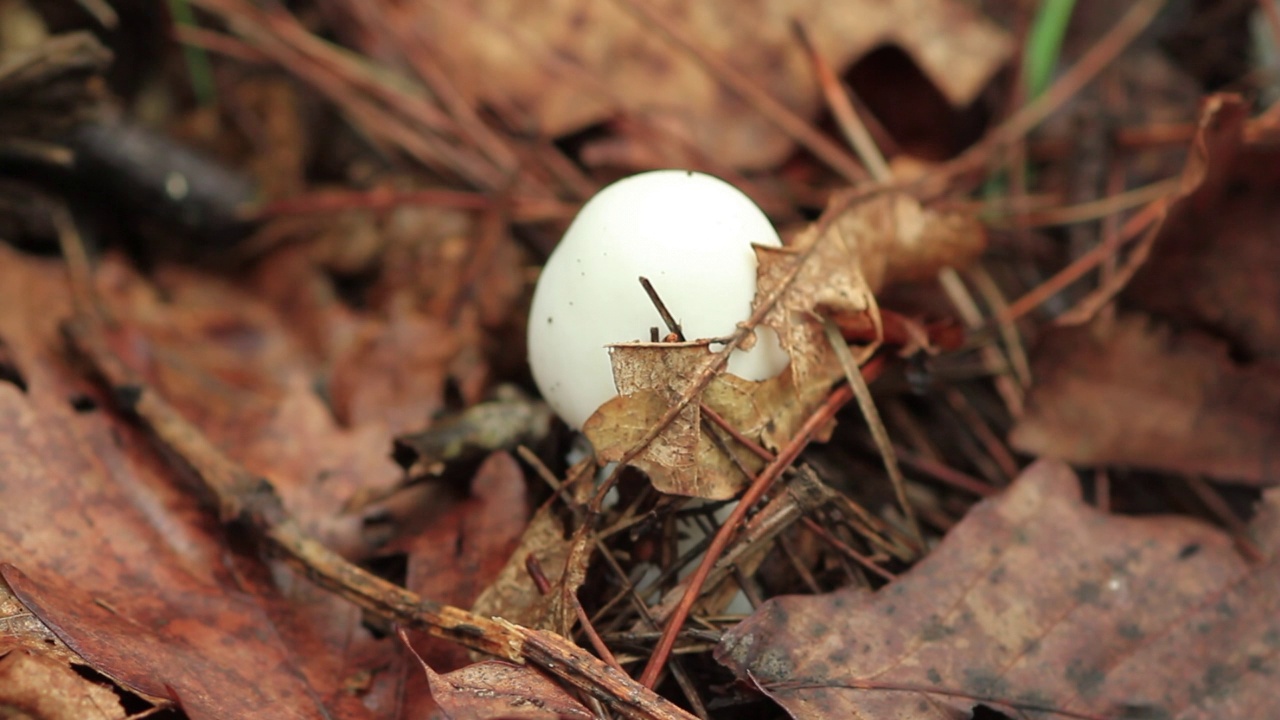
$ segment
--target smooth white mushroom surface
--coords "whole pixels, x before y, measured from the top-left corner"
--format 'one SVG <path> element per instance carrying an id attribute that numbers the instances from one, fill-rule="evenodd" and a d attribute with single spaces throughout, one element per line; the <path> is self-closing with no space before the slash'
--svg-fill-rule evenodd
<path id="1" fill-rule="evenodd" d="M 537 284 L 529 316 L 528 343 L 532 374 L 547 403 L 576 430 L 604 403 L 616 395 L 607 344 L 648 340 L 651 326 L 667 332 L 660 315 L 638 281 L 641 276 L 648 278 L 688 339 L 725 337 L 749 316 L 756 287 L 756 258 L 751 245 L 781 246 L 780 238 L 763 212 L 741 191 L 711 175 L 682 170 L 662 170 L 631 176 L 606 187 L 585 204 L 546 263 Z M 771 330 L 758 328 L 755 348 L 737 351 L 729 358 L 728 371 L 749 380 L 763 380 L 780 373 L 788 359 Z"/>

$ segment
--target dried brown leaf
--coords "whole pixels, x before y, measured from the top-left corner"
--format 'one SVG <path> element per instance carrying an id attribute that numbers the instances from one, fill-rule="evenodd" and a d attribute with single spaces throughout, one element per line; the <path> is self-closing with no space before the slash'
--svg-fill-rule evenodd
<path id="1" fill-rule="evenodd" d="M 1023 452 L 1090 465 L 1128 465 L 1265 485 L 1280 483 L 1276 453 L 1280 443 L 1280 363 L 1261 363 L 1241 367 L 1230 358 L 1226 345 L 1194 330 L 1178 333 L 1155 327 L 1143 316 L 1129 316 L 1110 323 L 1058 330 L 1045 337 L 1034 353 L 1033 371 L 1036 381 L 1028 397 L 1027 409 L 1010 436 L 1011 443 Z"/>
<path id="2" fill-rule="evenodd" d="M 689 141 L 706 155 L 742 167 L 771 167 L 791 151 L 791 141 L 740 97 L 724 89 L 701 65 L 617 3 L 568 0 L 540 4 L 535 11 L 520 2 L 487 0 L 468 3 L 417 3 L 409 11 L 386 9 L 388 19 L 421 30 L 421 43 L 438 49 L 440 62 L 457 87 L 472 100 L 516 109 L 543 134 L 555 136 L 581 129 L 622 112 L 647 117 Z M 839 68 L 883 44 L 894 43 L 905 49 L 955 105 L 968 105 L 1008 57 L 1013 46 L 1006 34 L 962 4 L 951 0 L 919 0 L 909 3 L 862 2 L 834 4 L 811 0 L 758 0 L 721 6 L 658 0 L 651 4 L 695 39 L 799 115 L 813 115 L 822 101 L 804 50 L 791 34 L 791 20 L 799 20 L 811 33 L 818 48 Z M 374 28 L 374 37 L 386 37 L 385 28 Z"/>
<path id="3" fill-rule="evenodd" d="M 1280 276 L 1273 270 L 1280 265 L 1280 245 L 1274 238 L 1280 215 L 1275 199 L 1280 183 L 1280 151 L 1273 142 L 1246 143 L 1244 139 L 1248 107 L 1239 97 L 1220 95 L 1209 98 L 1185 177 L 1196 179 L 1191 172 L 1198 164 L 1200 181 L 1192 192 L 1172 210 L 1163 228 L 1152 256 L 1125 291 L 1124 298 L 1134 305 L 1166 318 L 1211 330 L 1225 338 L 1247 356 L 1275 361 L 1280 359 Z"/>
<path id="4" fill-rule="evenodd" d="M 570 545 L 563 525 L 551 505 L 544 505 L 534 515 L 527 525 L 516 549 L 491 584 L 482 591 L 472 608 L 472 612 L 487 617 L 501 617 L 522 626 L 568 633 L 571 625 L 554 621 L 549 614 L 550 599 L 541 595 L 529 574 L 526 561 L 530 556 L 535 557 L 553 587 L 565 581 L 564 572 Z M 569 574 L 580 578 L 585 575 L 585 568 Z M 575 590 L 581 584 L 580 580 L 572 585 Z"/>
<path id="5" fill-rule="evenodd" d="M 731 498 L 763 464 L 720 429 L 710 436 L 700 405 L 710 407 L 742 435 L 771 449 L 785 442 L 822 401 L 832 383 L 843 377 L 843 370 L 824 333 L 821 316 L 836 314 L 849 318 L 874 309 L 874 292 L 890 282 L 929 277 L 947 265 L 963 265 L 979 253 L 986 243 L 982 226 L 968 215 L 925 208 L 918 201 L 900 193 L 887 193 L 865 198 L 850 196 L 834 200 L 825 218 L 802 232 L 785 248 L 758 247 L 758 290 L 754 306 L 791 356 L 789 371 L 766 382 L 753 382 L 723 373 L 714 378 L 633 461 L 664 492 L 715 499 Z M 618 461 L 637 445 L 660 419 L 695 388 L 714 359 L 705 342 L 680 343 L 632 343 L 613 346 L 610 351 L 619 395 L 590 417 L 583 429 L 603 461 Z"/>
<path id="6" fill-rule="evenodd" d="M 797 387 L 806 387 L 814 377 L 840 374 L 839 366 L 825 338 L 819 315 L 868 313 L 874 306 L 874 294 L 891 283 L 933 277 L 942 267 L 966 265 L 985 248 L 985 228 L 971 215 L 928 208 L 906 194 L 891 191 L 861 198 L 852 192 L 833 198 L 822 221 L 808 227 L 781 249 L 757 247 L 760 283 L 755 306 L 771 301 L 774 293 L 780 293 L 761 323 L 774 329 L 792 359 L 791 370 Z"/>
<path id="7" fill-rule="evenodd" d="M 65 270 L 58 262 L 21 255 L 0 246 L 0 329 L 17 382 L 0 383 L 0 506 L 18 510 L 0 513 L 0 558 L 20 566 L 4 573 L 23 603 L 95 669 L 139 692 L 180 701 L 190 717 L 264 717 L 287 705 L 297 717 L 366 718 L 368 711 L 343 688 L 344 673 L 366 668 L 351 657 L 373 643 L 349 605 L 331 605 L 334 596 L 312 597 L 309 583 L 290 584 L 285 572 L 275 577 L 292 595 L 287 603 L 265 565 L 228 552 L 223 531 L 131 422 L 101 410 L 105 402 L 68 358 L 56 324 L 71 313 Z M 317 400 L 283 391 L 273 371 L 283 355 L 277 342 L 258 334 L 263 313 L 243 298 L 220 313 L 213 306 L 233 296 L 216 289 L 221 283 L 195 280 L 163 302 L 133 275 L 108 260 L 101 278 L 114 317 L 126 326 L 154 328 L 157 335 L 145 338 L 124 331 L 131 359 L 185 392 L 193 413 L 208 419 L 224 440 L 241 436 L 223 402 L 237 405 L 264 436 L 253 439 L 261 449 L 272 443 L 281 458 L 306 451 L 283 442 L 274 423 L 293 419 L 293 431 L 307 430 L 306 418 L 325 418 Z M 274 415 L 263 411 L 263 397 L 283 404 Z M 193 386 L 205 389 L 201 407 Z M 375 452 L 385 457 L 385 438 Z"/>
<path id="8" fill-rule="evenodd" d="M 1064 465 L 1043 460 L 1027 470 L 1006 492 L 975 507 L 919 565 L 875 593 L 853 587 L 823 596 L 774 598 L 727 635 L 716 655 L 741 678 L 754 680 L 797 719 L 837 718 L 951 720 L 982 702 L 1018 717 L 1157 717 L 1175 720 L 1247 720 L 1280 714 L 1272 676 L 1280 646 L 1280 569 L 1274 561 L 1280 544 L 1275 522 L 1280 499 L 1273 491 L 1253 529 L 1266 560 L 1252 566 L 1236 552 L 1230 538 L 1214 528 L 1182 517 L 1129 518 L 1104 514 L 1084 504 L 1074 474 Z"/>
<path id="9" fill-rule="evenodd" d="M 688 403 L 659 437 L 645 447 L 631 463 L 648 474 L 655 487 L 664 492 L 713 499 L 729 499 L 751 479 L 742 468 L 754 474 L 763 465 L 759 457 L 746 451 L 717 427 L 718 443 L 709 433 L 699 404 L 707 405 L 747 437 L 768 442 L 787 438 L 804 419 L 807 405 L 790 402 L 799 395 L 816 402 L 829 385 L 830 377 L 813 384 L 802 395 L 793 388 L 790 375 L 756 383 L 723 373 L 714 378 L 693 402 Z M 615 345 L 610 349 L 619 396 L 605 404 L 585 423 L 583 431 L 591 441 L 601 462 L 617 461 L 627 454 L 680 398 L 688 392 L 714 357 L 706 342 L 679 343 L 634 343 Z"/>
<path id="10" fill-rule="evenodd" d="M 111 688 L 90 680 L 75 672 L 68 664 L 29 650 L 18 650 L 0 656 L 0 708 L 6 718 L 38 718 L 42 720 L 123 720 L 127 715 L 118 697 Z"/>
<path id="11" fill-rule="evenodd" d="M 446 674 L 436 673 L 413 649 L 405 638 L 406 644 L 418 659 L 427 678 L 434 701 L 449 720 L 489 720 L 495 718 L 508 718 L 524 720 L 559 720 L 563 718 L 582 718 L 586 720 L 596 717 L 552 680 L 534 668 L 495 661 L 476 663 Z"/>

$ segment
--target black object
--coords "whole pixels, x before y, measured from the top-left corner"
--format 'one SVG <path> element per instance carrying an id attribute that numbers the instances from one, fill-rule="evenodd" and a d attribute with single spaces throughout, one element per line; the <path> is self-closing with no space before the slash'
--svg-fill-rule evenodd
<path id="1" fill-rule="evenodd" d="M 236 172 L 158 132 L 123 119 L 83 123 L 71 131 L 66 141 L 74 156 L 73 173 L 80 190 L 99 205 L 118 205 L 129 211 L 179 231 L 185 237 L 218 242 L 231 242 L 245 235 L 252 227 L 249 215 L 258 197 L 257 187 L 246 175 Z"/>

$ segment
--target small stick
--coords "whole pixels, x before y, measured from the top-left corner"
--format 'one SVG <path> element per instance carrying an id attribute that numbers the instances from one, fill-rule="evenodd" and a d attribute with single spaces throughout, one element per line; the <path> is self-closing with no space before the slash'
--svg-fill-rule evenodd
<path id="1" fill-rule="evenodd" d="M 650 281 L 646 277 L 640 276 L 639 281 L 667 327 L 669 332 L 675 335 L 678 342 L 684 342 L 685 340 L 682 329 L 662 300 Z"/>
<path id="2" fill-rule="evenodd" d="M 895 492 L 918 550 L 922 553 L 927 548 L 913 508 L 906 495 L 905 481 L 892 444 L 865 379 L 859 371 L 855 360 L 836 326 L 829 320 L 823 319 L 827 339 L 833 348 L 869 428 Z"/>
<path id="3" fill-rule="evenodd" d="M 831 546 L 863 567 L 879 576 L 886 581 L 892 581 L 897 578 L 894 574 L 880 567 L 869 557 L 855 550 L 842 540 L 816 522 L 811 518 L 805 517 L 800 519 L 805 527 L 822 539 Z"/>
<path id="4" fill-rule="evenodd" d="M 726 432 L 736 441 L 741 444 L 758 457 L 767 462 L 771 462 L 776 456 L 750 438 L 742 434 L 738 429 L 734 427 L 722 416 L 704 402 L 700 402 L 699 407 L 701 414 Z"/>
<path id="5" fill-rule="evenodd" d="M 829 107 L 845 137 L 875 181 L 882 183 L 890 183 L 894 180 L 893 174 L 881 151 L 857 112 L 850 98 L 852 91 L 841 82 L 838 75 L 817 47 L 801 22 L 793 19 L 793 29 L 808 54 Z"/>
<path id="6" fill-rule="evenodd" d="M 604 702 L 609 708 L 630 718 L 649 720 L 692 720 L 688 713 L 556 634 L 522 627 L 498 618 L 486 618 L 458 608 L 436 603 L 364 571 L 306 534 L 286 510 L 269 480 L 255 476 L 229 458 L 126 366 L 109 347 L 101 325 L 92 317 L 82 316 L 63 327 L 72 347 L 89 363 L 122 408 L 133 416 L 216 497 L 219 518 L 224 522 L 239 521 L 250 527 L 265 549 L 272 552 L 308 579 L 366 610 L 410 628 L 423 629 L 431 635 L 453 640 L 468 648 L 517 662 L 530 662 Z"/>

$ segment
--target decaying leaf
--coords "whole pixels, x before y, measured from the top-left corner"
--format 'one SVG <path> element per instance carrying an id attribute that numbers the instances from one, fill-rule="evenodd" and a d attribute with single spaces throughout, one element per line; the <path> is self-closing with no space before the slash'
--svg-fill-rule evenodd
<path id="1" fill-rule="evenodd" d="M 715 499 L 732 497 L 762 465 L 760 458 L 742 449 L 720 429 L 710 430 L 699 405 L 710 407 L 742 435 L 773 449 L 786 442 L 825 396 L 832 383 L 843 376 L 841 366 L 825 336 L 820 316 L 837 313 L 847 316 L 866 313 L 874 307 L 874 293 L 889 282 L 929 277 L 946 265 L 964 265 L 986 245 L 983 227 L 969 215 L 926 208 L 914 199 L 900 193 L 885 193 L 862 200 L 851 196 L 834 199 L 826 217 L 803 231 L 784 249 L 756 247 L 759 264 L 756 309 L 769 305 L 761 323 L 776 332 L 791 361 L 786 373 L 765 382 L 751 382 L 725 373 L 715 377 L 633 461 L 664 492 Z M 661 418 L 693 388 L 714 358 L 705 342 L 680 343 L 630 343 L 613 346 L 610 352 L 619 396 L 603 406 L 583 427 L 602 461 L 617 461 L 627 454 Z"/>
<path id="2" fill-rule="evenodd" d="M 6 718 L 37 718 L 44 720 L 124 720 L 127 714 L 118 697 L 111 688 L 87 679 L 76 672 L 68 665 L 45 655 L 28 650 L 17 650 L 6 654 L 0 654 L 0 708 Z"/>
<path id="3" fill-rule="evenodd" d="M 570 545 L 563 524 L 549 505 L 544 505 L 534 515 L 527 525 L 516 550 L 491 584 L 482 591 L 472 607 L 473 612 L 486 617 L 496 616 L 524 626 L 542 629 L 549 627 L 558 632 L 569 633 L 570 624 L 550 619 L 549 606 L 551 599 L 540 594 L 528 571 L 526 561 L 531 556 L 536 559 L 553 587 L 562 582 Z M 580 578 L 586 573 L 580 568 L 574 573 Z M 579 579 L 574 588 L 582 583 Z"/>
<path id="4" fill-rule="evenodd" d="M 791 389 L 789 375 L 756 384 L 731 375 L 722 374 L 714 378 L 695 401 L 688 403 L 660 436 L 647 446 L 631 463 L 648 474 L 655 487 L 664 492 L 714 499 L 729 499 L 750 479 L 738 465 L 753 473 L 761 467 L 761 460 L 735 444 L 722 430 L 709 428 L 699 404 L 705 404 L 750 438 L 781 434 L 785 439 L 792 424 L 802 421 L 805 416 L 788 412 Z M 692 386 L 714 357 L 706 342 L 679 343 L 630 343 L 610 348 L 619 395 L 607 403 L 588 420 L 583 429 L 601 461 L 618 461 L 641 441 L 644 435 Z M 826 389 L 826 381 L 813 387 L 820 392 Z"/>
<path id="5" fill-rule="evenodd" d="M 1280 342 L 1280 286 L 1271 270 L 1275 244 L 1266 240 L 1275 213 L 1271 193 L 1278 181 L 1274 150 L 1247 140 L 1248 106 L 1236 95 L 1216 95 L 1206 98 L 1177 192 L 1148 259 L 1119 296 L 1125 303 L 1155 313 L 1156 319 L 1134 313 L 1113 323 L 1100 320 L 1085 328 L 1054 328 L 1044 335 L 1033 352 L 1034 383 L 1028 397 L 1027 412 L 1017 423 L 1010 440 L 1021 450 L 1084 464 L 1118 464 L 1205 475 L 1233 481 L 1269 485 L 1279 481 L 1275 449 L 1280 402 L 1280 366 L 1275 363 Z M 1158 323 L 1171 320 L 1196 329 L 1155 329 Z M 1256 357 L 1257 362 L 1240 362 L 1231 351 Z"/>
<path id="6" fill-rule="evenodd" d="M 433 699 L 449 720 L 489 720 L 493 718 L 509 718 L 523 720 L 555 720 L 579 718 L 589 720 L 595 716 L 552 680 L 533 668 L 495 661 L 477 663 L 446 674 L 437 673 L 413 651 L 406 638 L 405 643 L 419 660 L 429 682 Z"/>
<path id="7" fill-rule="evenodd" d="M 724 88 L 701 64 L 625 8 L 625 3 L 560 0 L 532 5 L 498 0 L 463 3 L 420 3 L 399 7 L 380 2 L 391 22 L 421 30 L 414 42 L 438 49 L 441 66 L 471 101 L 515 109 L 542 134 L 553 136 L 573 132 L 621 113 L 645 117 L 688 140 L 704 154 L 741 167 L 769 167 L 791 151 L 791 141 L 740 97 Z M 840 68 L 885 43 L 901 46 L 955 105 L 968 105 L 1008 57 L 1013 46 L 1005 33 L 955 0 L 922 0 L 888 3 L 877 0 L 835 4 L 812 0 L 757 0 L 721 5 L 656 0 L 653 7 L 791 109 L 806 116 L 819 110 L 821 97 L 805 52 L 792 33 L 792 20 L 803 23 L 826 58 Z M 374 38 L 389 35 L 385 27 L 371 27 Z"/>
<path id="8" fill-rule="evenodd" d="M 1006 492 L 975 507 L 919 565 L 875 593 L 853 587 L 823 596 L 774 598 L 725 637 L 716 656 L 742 678 L 758 684 L 798 719 L 836 718 L 950 720 L 982 703 L 1027 718 L 1081 717 L 1246 720 L 1280 714 L 1280 696 L 1274 692 L 1275 659 L 1280 645 L 1280 567 L 1274 562 L 1280 547 L 1275 521 L 1280 499 L 1273 491 L 1254 527 L 1254 539 L 1267 559 L 1253 566 L 1237 553 L 1229 536 L 1200 522 L 1172 517 L 1130 518 L 1103 514 L 1083 504 L 1074 474 L 1064 465 L 1044 460 L 1028 469 Z"/>
<path id="9" fill-rule="evenodd" d="M 1280 135 L 1280 124 L 1273 118 L 1269 126 L 1251 128 L 1265 139 L 1255 142 L 1245 140 L 1248 106 L 1237 96 L 1212 96 L 1208 103 L 1213 124 L 1202 128 L 1197 144 L 1207 155 L 1203 183 L 1174 210 L 1162 231 L 1151 258 L 1123 294 L 1129 303 L 1160 316 L 1210 330 L 1225 338 L 1245 356 L 1280 361 L 1280 273 L 1280 244 L 1275 241 L 1280 215 L 1275 198 L 1280 185 L 1280 152 L 1274 139 Z"/>
<path id="10" fill-rule="evenodd" d="M 933 277 L 944 266 L 964 266 L 985 248 L 985 230 L 972 215 L 926 208 L 919 201 L 903 193 L 887 192 L 862 198 L 851 192 L 832 198 L 824 218 L 794 237 L 784 249 L 756 248 L 759 261 L 759 286 L 755 307 L 777 299 L 762 321 L 775 330 L 792 361 L 790 368 L 797 387 L 806 387 L 814 377 L 840 374 L 839 366 L 825 339 L 823 327 L 814 314 L 863 314 L 874 307 L 874 295 L 890 283 Z"/>
<path id="11" fill-rule="evenodd" d="M 1088 465 L 1125 465 L 1207 475 L 1216 478 L 1265 485 L 1280 484 L 1280 363 L 1235 364 L 1223 343 L 1196 331 L 1175 332 L 1151 326 L 1143 316 L 1128 316 L 1115 322 L 1054 331 L 1038 345 L 1032 366 L 1036 381 L 1029 396 L 1026 412 L 1011 434 L 1011 443 L 1021 451 Z"/>
<path id="12" fill-rule="evenodd" d="M 373 643 L 349 604 L 318 611 L 306 602 L 308 583 L 289 584 L 293 576 L 280 572 L 273 586 L 266 566 L 228 552 L 223 531 L 133 425 L 101 409 L 106 402 L 69 358 L 56 324 L 71 314 L 65 267 L 55 261 L 26 256 L 0 248 L 0 335 L 8 349 L 13 381 L 0 381 L 0 506 L 22 510 L 0 513 L 0 560 L 5 578 L 24 605 L 92 667 L 137 692 L 178 701 L 190 717 L 269 717 L 288 706 L 296 717 L 364 718 L 369 710 L 343 689 L 344 673 L 364 668 L 351 655 Z M 197 298 L 223 298 L 216 281 L 193 281 L 162 304 L 151 288 L 109 261 L 99 278 L 112 302 L 108 309 L 119 322 L 156 331 L 147 341 L 128 333 L 130 357 L 178 390 L 224 441 L 242 437 L 225 406 L 210 401 L 209 387 L 227 391 L 211 397 L 240 407 L 262 434 L 252 444 L 263 453 L 274 438 L 277 460 L 306 454 L 305 448 L 281 442 L 286 420 L 295 440 L 311 432 L 324 407 L 282 388 L 270 370 L 280 367 L 280 343 L 259 341 L 255 304 L 241 299 L 239 316 L 216 312 Z M 191 338 L 212 336 L 244 341 L 239 354 Z M 262 411 L 263 397 L 281 403 L 274 414 Z M 193 385 L 205 390 L 203 408 L 194 398 Z M 376 450 L 385 464 L 385 435 Z M 306 462 L 326 462 L 312 452 Z M 322 515 L 312 515 L 322 532 Z M 200 347 L 194 357 L 182 349 Z"/>
<path id="13" fill-rule="evenodd" d="M 71 664 L 85 665 L 85 661 L 58 639 L 49 628 L 17 600 L 6 583 L 0 580 L 0 707 L 7 716 L 34 717 L 51 720 L 63 720 L 123 718 L 126 713 L 113 689 L 77 673 Z"/>

